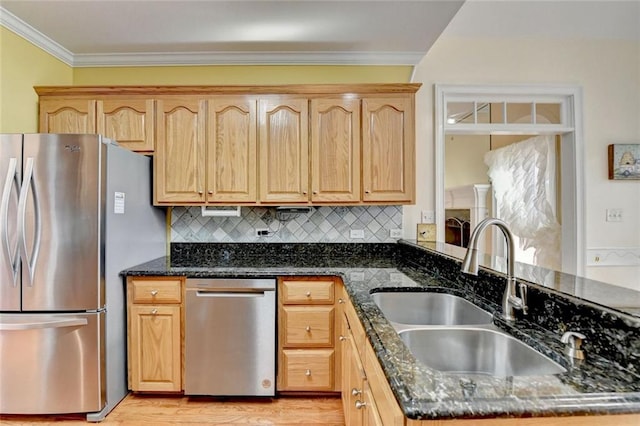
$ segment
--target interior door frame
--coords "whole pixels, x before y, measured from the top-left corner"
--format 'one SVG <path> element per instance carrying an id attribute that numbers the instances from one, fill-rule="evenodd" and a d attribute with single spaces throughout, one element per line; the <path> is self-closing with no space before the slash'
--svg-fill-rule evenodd
<path id="1" fill-rule="evenodd" d="M 472 134 L 508 133 L 513 134 L 561 134 L 561 143 L 562 157 L 561 161 L 562 177 L 561 189 L 562 199 L 562 272 L 584 277 L 586 253 L 585 245 L 586 235 L 584 183 L 584 151 L 582 87 L 570 85 L 465 85 L 435 84 L 435 127 L 435 216 L 438 242 L 444 242 L 445 221 L 444 202 L 445 190 L 444 186 L 445 140 L 445 133 Z M 556 125 L 516 124 L 476 124 L 452 125 L 447 123 L 447 102 L 460 99 L 469 100 L 479 99 L 500 102 L 543 102 L 547 99 L 559 100 L 562 106 L 561 123 Z"/>

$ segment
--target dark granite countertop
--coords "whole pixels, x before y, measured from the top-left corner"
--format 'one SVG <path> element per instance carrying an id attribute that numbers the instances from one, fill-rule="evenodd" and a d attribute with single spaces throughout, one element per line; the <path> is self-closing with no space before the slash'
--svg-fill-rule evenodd
<path id="1" fill-rule="evenodd" d="M 481 288 L 478 282 L 473 283 L 475 291 L 470 291 L 465 278 L 451 278 L 452 260 L 406 244 L 185 244 L 172 244 L 171 259 L 163 257 L 123 271 L 128 276 L 166 275 L 194 277 L 261 277 L 303 275 L 332 275 L 341 277 L 398 402 L 407 417 L 415 419 L 481 418 L 640 413 L 640 319 L 621 312 L 605 310 L 574 300 L 559 300 L 557 295 L 548 295 L 543 288 L 530 287 L 530 315 L 525 318 L 519 316 L 514 324 L 506 323 L 497 314 L 503 287 L 489 282 L 497 277 L 484 277 L 491 287 Z M 552 375 L 509 377 L 444 373 L 429 368 L 415 359 L 373 301 L 370 291 L 389 289 L 408 291 L 437 291 L 462 296 L 494 314 L 494 325 L 535 348 L 566 368 L 566 373 Z M 586 333 L 589 344 L 585 343 L 586 359 L 579 367 L 572 367 L 570 360 L 562 353 L 563 345 L 558 341 L 562 332 L 569 329 Z M 549 313 L 559 309 L 559 319 L 550 324 Z M 575 326 L 584 322 L 587 328 Z M 470 381 L 474 389 L 469 393 Z M 598 327 L 606 327 L 607 333 Z"/>

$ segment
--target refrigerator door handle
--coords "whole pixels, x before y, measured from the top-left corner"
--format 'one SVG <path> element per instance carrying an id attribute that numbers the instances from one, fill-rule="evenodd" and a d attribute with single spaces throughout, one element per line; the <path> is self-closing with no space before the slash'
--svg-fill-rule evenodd
<path id="1" fill-rule="evenodd" d="M 70 327 L 84 326 L 88 324 L 88 320 L 86 318 L 78 317 L 54 318 L 30 318 L 22 319 L 19 321 L 8 321 L 4 322 L 0 315 L 0 331 L 19 331 L 39 329 L 61 328 Z"/>
<path id="2" fill-rule="evenodd" d="M 27 266 L 29 278 L 28 286 L 33 286 L 33 280 L 36 263 L 39 254 L 41 234 L 41 226 L 40 213 L 37 190 L 33 177 L 34 167 L 34 157 L 29 157 L 26 161 L 25 173 L 19 199 L 18 208 L 18 229 L 21 234 L 21 246 L 22 256 Z M 27 201 L 29 189 L 32 189 L 34 204 L 35 226 L 35 237 L 32 251 L 30 257 L 27 251 L 26 218 Z"/>
<path id="3" fill-rule="evenodd" d="M 9 227 L 9 206 L 12 189 L 15 183 L 18 194 L 20 191 L 20 186 L 17 174 L 17 159 L 13 156 L 9 161 L 8 169 L 3 188 L 2 197 L 0 203 L 0 238 L 3 249 L 3 254 L 7 259 L 7 263 L 12 265 L 13 286 L 17 287 L 17 280 L 19 268 L 19 254 L 16 240 L 16 246 L 12 249 L 9 239 L 9 235 L 8 231 Z"/>

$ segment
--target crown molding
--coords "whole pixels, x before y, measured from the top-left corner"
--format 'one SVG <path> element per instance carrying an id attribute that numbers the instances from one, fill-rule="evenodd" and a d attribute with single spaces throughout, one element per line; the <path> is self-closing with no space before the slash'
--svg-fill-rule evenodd
<path id="1" fill-rule="evenodd" d="M 135 66 L 206 65 L 403 65 L 416 66 L 426 54 L 422 52 L 345 52 L 323 51 L 319 52 L 279 51 L 257 52 L 177 52 L 155 53 L 151 52 L 107 54 L 74 54 L 61 45 L 34 28 L 4 8 L 0 5 L 0 24 L 68 65 L 75 67 L 112 67 Z"/>
<path id="2" fill-rule="evenodd" d="M 415 65 L 421 61 L 424 56 L 424 52 L 298 52 L 267 51 L 263 52 L 192 52 L 142 53 L 108 54 L 78 54 L 74 56 L 74 67 L 138 66 L 201 65 L 362 65 Z"/>
<path id="3" fill-rule="evenodd" d="M 1 6 L 0 7 L 0 25 L 15 33 L 63 62 L 70 66 L 74 66 L 74 55 L 68 50 L 28 24 Z"/>

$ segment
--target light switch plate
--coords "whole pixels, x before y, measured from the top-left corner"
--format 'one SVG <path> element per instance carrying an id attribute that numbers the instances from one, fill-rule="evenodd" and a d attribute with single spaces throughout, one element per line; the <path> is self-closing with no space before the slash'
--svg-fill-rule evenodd
<path id="1" fill-rule="evenodd" d="M 431 224 L 422 223 L 417 225 L 417 241 L 426 242 L 436 242 L 436 224 Z"/>

